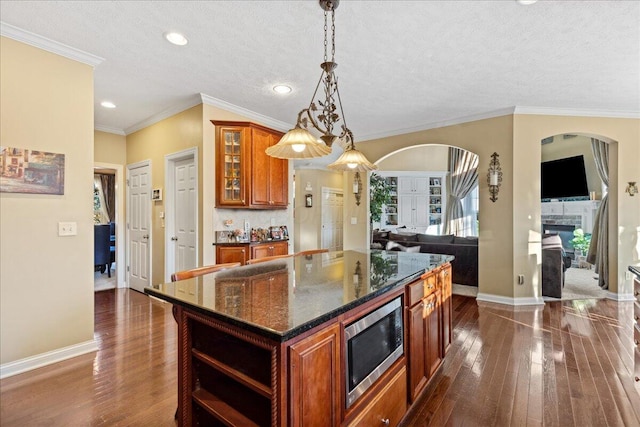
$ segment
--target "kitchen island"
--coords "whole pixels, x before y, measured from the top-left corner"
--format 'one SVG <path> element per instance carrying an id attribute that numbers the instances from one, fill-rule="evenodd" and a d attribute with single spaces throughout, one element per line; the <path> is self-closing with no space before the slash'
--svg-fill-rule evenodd
<path id="1" fill-rule="evenodd" d="M 368 252 L 346 251 L 294 257 L 231 269 L 197 278 L 146 288 L 144 292 L 171 303 L 178 326 L 178 425 L 287 426 L 396 425 L 423 390 L 442 360 L 451 341 L 451 256 L 401 252 L 372 251 Z M 399 302 L 395 324 L 390 314 L 354 338 L 344 331 Z M 368 354 L 383 354 L 386 360 L 379 362 L 377 372 L 360 374 L 361 364 L 370 363 Z M 361 339 L 373 334 L 393 338 L 368 341 L 364 347 Z M 395 358 L 385 355 L 395 349 Z"/>

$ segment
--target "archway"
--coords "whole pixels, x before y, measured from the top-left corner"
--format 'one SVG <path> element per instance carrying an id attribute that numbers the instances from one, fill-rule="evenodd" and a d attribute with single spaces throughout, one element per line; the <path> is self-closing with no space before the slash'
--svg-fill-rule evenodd
<path id="1" fill-rule="evenodd" d="M 616 204 L 608 203 L 608 222 L 604 225 L 598 223 L 598 211 L 604 195 L 617 192 L 617 179 L 610 179 L 607 187 L 602 180 L 602 168 L 608 171 L 606 178 L 617 176 L 617 155 L 610 156 L 598 172 L 600 159 L 594 157 L 592 146 L 592 139 L 607 143 L 606 150 L 617 152 L 617 144 L 611 138 L 578 132 L 571 132 L 549 136 L 541 140 L 541 222 L 543 237 L 542 295 L 546 297 L 550 294 L 545 291 L 545 282 L 549 290 L 549 277 L 545 278 L 545 267 L 549 272 L 549 266 L 544 265 L 550 260 L 544 257 L 545 239 L 550 233 L 561 236 L 562 246 L 566 256 L 563 264 L 562 286 L 558 288 L 563 299 L 596 298 L 604 298 L 610 295 L 609 284 L 616 283 L 616 268 L 609 268 L 609 263 L 615 261 L 617 253 L 616 238 L 610 235 L 603 246 L 608 249 L 603 253 L 604 266 L 593 266 L 595 255 L 587 257 L 591 235 L 597 235 L 607 231 L 616 230 L 618 213 Z"/>
<path id="2" fill-rule="evenodd" d="M 479 201 L 478 180 L 479 168 L 477 154 L 462 148 L 441 144 L 417 144 L 396 150 L 386 154 L 376 161 L 379 169 L 376 173 L 388 180 L 392 184 L 396 195 L 390 207 L 384 207 L 391 212 L 385 212 L 378 226 L 384 236 L 386 230 L 395 238 L 396 234 L 410 235 L 415 234 L 417 239 L 424 248 L 423 252 L 440 253 L 453 255 L 457 258 L 453 261 L 454 279 L 454 292 L 476 296 L 478 287 L 478 223 Z M 463 215 L 456 219 L 456 228 L 446 226 L 455 222 L 446 219 L 446 211 L 453 205 L 450 196 L 453 180 L 449 168 L 450 148 L 455 148 L 467 153 L 475 155 L 474 180 L 461 199 Z M 461 172 L 458 168 L 455 173 L 455 179 L 459 178 Z"/>

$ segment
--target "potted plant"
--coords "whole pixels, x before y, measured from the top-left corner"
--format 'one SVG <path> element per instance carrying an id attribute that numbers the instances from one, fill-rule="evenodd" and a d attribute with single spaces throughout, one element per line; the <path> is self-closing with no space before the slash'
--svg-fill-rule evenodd
<path id="1" fill-rule="evenodd" d="M 589 249 L 591 237 L 589 233 L 585 234 L 581 228 L 576 228 L 573 233 L 574 237 L 571 242 L 575 251 L 574 253 L 576 257 L 586 255 Z"/>
<path id="2" fill-rule="evenodd" d="M 373 224 L 381 221 L 384 205 L 391 203 L 391 188 L 384 178 L 374 173 L 372 173 L 370 177 L 369 187 L 370 197 L 370 227 L 371 231 L 370 238 L 370 244 L 373 244 Z"/>

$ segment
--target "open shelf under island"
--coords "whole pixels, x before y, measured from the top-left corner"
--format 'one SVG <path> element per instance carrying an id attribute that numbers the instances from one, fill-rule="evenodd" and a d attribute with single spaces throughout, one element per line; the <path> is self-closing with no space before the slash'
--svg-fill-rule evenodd
<path id="1" fill-rule="evenodd" d="M 173 304 L 173 312 L 178 324 L 178 425 L 297 426 L 397 425 L 420 395 L 444 358 L 451 342 L 451 256 L 418 253 L 373 251 L 368 252 L 346 251 L 292 257 L 250 266 L 244 266 L 192 279 L 145 288 L 145 292 Z"/>

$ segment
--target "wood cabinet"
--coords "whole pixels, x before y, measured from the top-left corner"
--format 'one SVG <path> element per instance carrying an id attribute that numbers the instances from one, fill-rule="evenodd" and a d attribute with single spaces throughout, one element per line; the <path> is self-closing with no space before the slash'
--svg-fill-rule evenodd
<path id="1" fill-rule="evenodd" d="M 444 356 L 445 333 L 449 335 L 451 328 L 451 318 L 450 311 L 447 312 L 448 318 L 444 319 L 443 298 L 443 277 L 450 278 L 450 263 L 439 268 L 425 273 L 419 281 L 407 285 L 405 290 L 407 303 L 406 307 L 407 327 L 406 336 L 409 363 L 408 384 L 409 401 L 414 402 L 418 397 L 441 364 Z"/>
<path id="2" fill-rule="evenodd" d="M 286 255 L 288 252 L 288 245 L 287 241 L 282 241 L 278 242 L 269 242 L 250 246 L 251 250 L 250 259 L 257 259 L 270 256 L 281 255 Z"/>
<path id="3" fill-rule="evenodd" d="M 237 245 L 216 245 L 216 263 L 226 263 L 239 262 L 243 265 L 245 265 L 249 258 L 250 251 L 249 250 L 249 246 L 245 244 L 241 244 Z"/>
<path id="4" fill-rule="evenodd" d="M 382 391 L 377 394 L 370 404 L 365 407 L 353 421 L 347 425 L 354 427 L 363 426 L 397 426 L 406 412 L 407 405 L 406 369 L 403 365 L 400 370 L 387 381 Z"/>
<path id="5" fill-rule="evenodd" d="M 341 345 L 340 340 L 340 325 L 335 324 L 291 346 L 289 354 L 289 368 L 291 375 L 289 392 L 291 397 L 291 426 L 339 426 L 341 418 L 341 406 L 340 396 L 342 372 L 340 366 Z"/>
<path id="6" fill-rule="evenodd" d="M 288 202 L 288 160 L 274 158 L 266 154 L 265 150 L 280 140 L 282 133 L 273 130 L 256 124 L 244 122 L 215 121 L 211 121 L 216 127 L 216 208 L 281 209 L 286 209 Z"/>
<path id="7" fill-rule="evenodd" d="M 265 426 L 270 425 L 279 425 L 278 421 L 281 417 L 274 402 L 278 395 L 277 381 L 273 367 L 277 364 L 275 348 L 267 340 L 244 333 L 237 332 L 214 320 L 193 312 L 174 306 L 179 326 L 178 332 L 179 346 L 179 386 L 178 421 L 180 426 L 203 425 Z"/>
<path id="8" fill-rule="evenodd" d="M 227 244 L 223 245 L 220 244 L 216 245 L 216 263 L 222 263 L 239 262 L 244 266 L 249 259 L 256 259 L 276 255 L 286 255 L 288 252 L 288 241 L 279 241 L 277 242 L 268 242 L 256 244 L 240 243 L 231 245 Z"/>
<path id="9" fill-rule="evenodd" d="M 447 264 L 441 268 L 438 274 L 438 285 L 441 292 L 440 294 L 441 298 L 440 305 L 442 321 L 441 325 L 442 329 L 442 357 L 444 357 L 450 348 L 452 341 L 452 272 L 451 265 Z"/>

